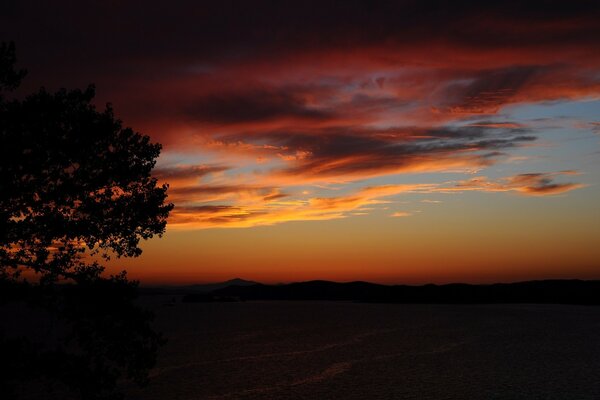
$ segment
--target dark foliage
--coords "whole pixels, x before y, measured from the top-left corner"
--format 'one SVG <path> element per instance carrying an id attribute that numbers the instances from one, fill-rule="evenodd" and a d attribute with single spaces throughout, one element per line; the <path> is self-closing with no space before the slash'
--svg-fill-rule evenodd
<path id="1" fill-rule="evenodd" d="M 8 91 L 13 90 L 18 87 L 22 79 L 26 75 L 26 70 L 15 70 L 14 65 L 16 62 L 14 43 L 0 43 L 0 97 L 3 91 Z"/>
<path id="2" fill-rule="evenodd" d="M 86 399 L 120 398 L 116 388 L 121 379 L 129 379 L 143 384 L 155 360 L 156 350 L 162 340 L 150 327 L 151 315 L 134 304 L 138 282 L 128 281 L 124 273 L 107 278 L 99 261 L 115 256 L 134 257 L 140 255 L 139 240 L 163 234 L 172 204 L 165 204 L 167 185 L 159 186 L 151 171 L 162 147 L 129 128 L 124 128 L 109 106 L 99 112 L 92 103 L 95 88 L 50 93 L 43 89 L 23 99 L 6 99 L 7 93 L 17 87 L 25 72 L 14 70 L 15 59 L 14 44 L 1 44 L 0 50 L 0 303 L 2 314 L 0 335 L 0 393 L 36 397 L 34 388 L 48 385 L 54 388 L 56 398 L 80 397 Z M 44 393 L 43 398 L 52 398 L 51 394 Z"/>

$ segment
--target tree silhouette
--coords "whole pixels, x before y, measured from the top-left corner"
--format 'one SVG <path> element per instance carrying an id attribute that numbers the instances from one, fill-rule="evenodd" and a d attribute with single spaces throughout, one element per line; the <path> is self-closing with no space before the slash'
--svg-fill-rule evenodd
<path id="1" fill-rule="evenodd" d="M 95 93 L 94 88 L 50 93 L 43 89 L 22 99 L 6 99 L 7 94 L 18 86 L 25 73 L 15 69 L 15 45 L 2 43 L 0 51 L 0 304 L 7 313 L 15 313 L 26 322 L 20 324 L 3 317 L 0 335 L 0 392 L 24 396 L 35 396 L 35 388 L 43 384 L 52 386 L 58 399 L 76 394 L 85 399 L 118 398 L 117 385 L 122 377 L 144 384 L 149 369 L 153 366 L 157 348 L 162 339 L 150 329 L 151 315 L 133 304 L 138 282 L 127 281 L 125 273 L 105 278 L 101 261 L 114 257 L 134 257 L 140 255 L 139 241 L 163 234 L 172 204 L 165 204 L 167 185 L 158 185 L 151 172 L 162 146 L 129 128 L 124 128 L 109 106 L 99 112 L 92 103 Z M 44 336 L 27 328 L 27 314 L 37 309 L 35 322 L 46 321 Z"/>

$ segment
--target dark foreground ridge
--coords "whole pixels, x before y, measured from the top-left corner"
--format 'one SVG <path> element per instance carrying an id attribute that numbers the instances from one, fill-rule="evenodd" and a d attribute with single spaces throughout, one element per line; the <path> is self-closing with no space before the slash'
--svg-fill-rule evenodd
<path id="1" fill-rule="evenodd" d="M 493 303 L 543 303 L 566 304 L 583 304 L 596 305 L 600 304 L 600 281 L 566 280 L 541 280 L 512 283 L 503 283 L 483 285 L 461 284 L 451 284 L 439 285 L 429 284 L 421 286 L 395 285 L 386 285 L 363 282 L 340 283 L 327 281 L 313 281 L 276 285 L 255 284 L 251 285 L 231 285 L 211 291 L 200 296 L 193 294 L 185 295 L 183 301 L 191 302 L 262 300 L 319 300 L 397 303 L 439 303 L 460 304 Z"/>

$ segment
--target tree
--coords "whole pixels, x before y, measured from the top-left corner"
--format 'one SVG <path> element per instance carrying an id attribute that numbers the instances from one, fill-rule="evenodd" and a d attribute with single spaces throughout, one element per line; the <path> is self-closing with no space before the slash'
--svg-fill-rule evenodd
<path id="1" fill-rule="evenodd" d="M 164 233 L 167 217 L 173 205 L 166 203 L 167 185 L 159 185 L 151 173 L 162 147 L 148 137 L 127 128 L 116 118 L 110 105 L 100 112 L 92 103 L 95 93 L 93 85 L 84 90 L 61 90 L 51 93 L 43 89 L 22 99 L 5 99 L 6 95 L 18 86 L 25 73 L 14 69 L 15 57 L 14 44 L 1 44 L 0 49 L 0 274 L 0 304 L 20 302 L 44 310 L 41 318 L 58 319 L 57 338 L 35 342 L 26 331 L 12 337 L 5 336 L 0 355 L 5 371 L 0 371 L 0 381 L 13 386 L 13 394 L 20 392 L 18 383 L 24 379 L 60 383 L 60 389 L 76 390 L 82 398 L 117 398 L 116 384 L 124 376 L 142 384 L 154 362 L 156 350 L 161 341 L 161 337 L 150 329 L 150 315 L 134 305 L 137 283 L 128 281 L 125 274 L 105 277 L 101 261 L 116 257 L 135 257 L 141 254 L 139 241 Z M 7 368 L 7 357 L 13 357 L 14 363 Z"/>

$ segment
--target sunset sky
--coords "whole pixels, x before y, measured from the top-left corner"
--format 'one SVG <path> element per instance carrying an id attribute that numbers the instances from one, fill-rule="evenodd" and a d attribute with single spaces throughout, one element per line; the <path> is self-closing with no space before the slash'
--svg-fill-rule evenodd
<path id="1" fill-rule="evenodd" d="M 358 280 L 392 283 L 496 282 L 546 278 L 600 278 L 600 4 L 596 1 L 454 2 L 400 1 L 385 5 L 369 1 L 193 2 L 111 1 L 85 3 L 9 1 L 0 5 L 0 39 L 15 41 L 19 66 L 29 70 L 20 92 L 27 93 L 44 86 L 50 89 L 96 86 L 98 108 L 109 101 L 125 124 L 164 145 L 155 173 L 160 181 L 170 183 L 169 198 L 175 205 L 164 237 L 144 243 L 142 257 L 111 263 L 111 272 L 126 268 L 131 276 L 147 284 L 210 282 L 238 277 L 266 282 L 284 282 L 313 279 Z"/>

